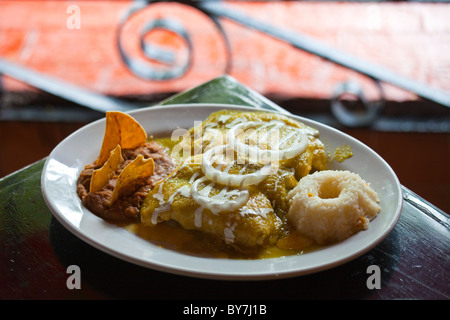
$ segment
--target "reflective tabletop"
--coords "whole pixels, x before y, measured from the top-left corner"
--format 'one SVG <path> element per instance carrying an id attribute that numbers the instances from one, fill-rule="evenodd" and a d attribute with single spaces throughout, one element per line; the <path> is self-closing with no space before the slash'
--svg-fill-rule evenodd
<path id="1" fill-rule="evenodd" d="M 338 267 L 312 274 L 291 278 L 260 281 L 228 281 L 201 279 L 171 274 L 145 268 L 113 257 L 89 245 L 64 228 L 52 214 L 44 202 L 40 186 L 41 176 L 45 158 L 0 180 L 0 234 L 2 246 L 0 253 L 0 299 L 123 299 L 234 300 L 243 300 L 354 299 L 441 299 L 446 300 L 450 298 L 450 283 L 447 278 L 450 267 L 450 220 L 447 214 L 402 185 L 403 207 L 399 221 L 393 230 L 381 243 L 365 254 Z M 211 80 L 197 87 L 164 100 L 160 104 L 197 103 L 207 102 L 246 105 L 261 109 L 284 111 L 274 103 L 229 77 L 225 76 Z M 79 288 L 72 283 L 73 266 L 78 267 L 81 273 Z M 379 284 L 373 286 L 374 267 L 379 271 Z"/>

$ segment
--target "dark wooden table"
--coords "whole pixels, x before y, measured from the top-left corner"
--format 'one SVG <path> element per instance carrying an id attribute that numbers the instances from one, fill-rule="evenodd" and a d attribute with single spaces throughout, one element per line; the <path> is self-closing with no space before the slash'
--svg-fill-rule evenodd
<path id="1" fill-rule="evenodd" d="M 94 248 L 81 240 L 67 230 L 55 219 L 43 200 L 40 187 L 41 174 L 45 158 L 0 180 L 0 299 L 118 299 L 183 300 L 171 311 L 181 314 L 184 306 L 199 300 L 248 301 L 261 302 L 273 300 L 326 299 L 435 299 L 446 300 L 450 298 L 450 282 L 448 276 L 450 269 L 450 220 L 447 214 L 403 185 L 404 204 L 399 222 L 385 240 L 365 254 L 343 265 L 314 274 L 286 279 L 259 281 L 223 281 L 192 278 L 155 271 L 120 260 Z M 273 103 L 230 78 L 220 77 L 191 90 L 165 100 L 165 104 L 175 103 L 206 102 L 241 104 L 270 108 L 278 107 Z M 67 283 L 70 279 L 71 272 L 66 268 L 75 264 L 81 268 L 81 289 L 69 289 Z M 370 274 L 367 267 L 377 265 L 381 272 L 381 285 L 378 290 L 367 285 Z"/>

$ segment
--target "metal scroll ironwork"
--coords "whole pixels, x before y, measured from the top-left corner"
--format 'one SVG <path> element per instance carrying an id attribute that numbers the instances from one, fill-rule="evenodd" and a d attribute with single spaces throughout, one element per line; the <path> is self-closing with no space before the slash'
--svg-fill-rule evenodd
<path id="1" fill-rule="evenodd" d="M 41 73 L 0 58 L 0 75 L 3 74 L 7 75 L 49 93 L 67 100 L 89 108 L 96 111 L 103 113 L 111 109 L 111 106 L 120 111 L 128 111 L 137 107 L 133 104 L 122 100 L 96 93 L 82 87 Z"/>
<path id="2" fill-rule="evenodd" d="M 157 19 L 147 22 L 140 33 L 139 38 L 141 49 L 146 58 L 160 62 L 171 66 L 167 68 L 157 68 L 151 65 L 141 58 L 135 57 L 131 57 L 126 51 L 121 42 L 121 37 L 124 25 L 134 15 L 141 10 L 147 7 L 149 3 L 146 1 L 135 1 L 128 12 L 123 18 L 119 24 L 116 38 L 118 50 L 125 65 L 138 77 L 148 80 L 167 80 L 177 78 L 183 75 L 189 68 L 191 64 L 192 54 L 192 43 L 189 35 L 186 30 L 180 22 L 174 19 L 162 18 Z M 167 30 L 181 37 L 185 42 L 187 46 L 187 57 L 181 65 L 174 64 L 175 59 L 173 52 L 164 49 L 157 46 L 146 43 L 144 39 L 146 35 L 156 29 L 162 29 Z"/>
<path id="3" fill-rule="evenodd" d="M 424 98 L 439 104 L 450 108 L 450 95 L 442 91 L 397 74 L 381 66 L 369 62 L 343 52 L 300 33 L 277 27 L 248 16 L 226 6 L 219 2 L 211 1 L 202 1 L 198 4 L 202 9 L 212 15 L 223 17 L 229 19 L 246 27 L 262 32 L 267 35 L 286 42 L 290 44 L 294 47 L 308 52 L 367 76 L 375 81 L 378 87 L 381 88 L 380 83 L 385 82 L 415 93 Z M 349 110 L 345 110 L 339 103 L 338 99 L 333 99 L 334 105 L 332 108 L 340 121 L 344 120 L 347 126 L 364 126 L 373 122 L 382 107 L 382 104 L 373 105 L 364 99 L 360 90 L 357 95 L 366 105 L 363 112 L 354 113 Z M 381 90 L 379 95 L 384 96 Z"/>
<path id="4" fill-rule="evenodd" d="M 345 53 L 300 33 L 278 27 L 244 14 L 218 0 L 182 0 L 173 2 L 192 7 L 205 14 L 214 24 L 225 44 L 226 56 L 225 74 L 230 72 L 232 63 L 230 45 L 226 34 L 219 19 L 227 19 L 244 26 L 285 42 L 300 50 L 308 52 L 367 76 L 374 81 L 380 92 L 381 101 L 367 101 L 360 87 L 346 83 L 338 85 L 331 100 L 331 110 L 334 116 L 344 125 L 353 127 L 369 125 L 375 121 L 383 108 L 384 96 L 381 83 L 386 82 L 416 94 L 421 97 L 446 107 L 450 108 L 450 94 L 397 74 L 389 70 Z M 123 62 L 136 76 L 147 80 L 164 81 L 178 78 L 184 75 L 192 66 L 193 43 L 189 34 L 181 22 L 172 18 L 160 17 L 145 23 L 138 35 L 141 50 L 145 58 L 132 57 L 123 46 L 121 39 L 124 27 L 137 13 L 159 2 L 165 2 L 160 0 L 135 0 L 119 22 L 116 34 L 116 44 Z M 137 106 L 116 99 L 110 98 L 35 72 L 0 59 L 0 73 L 11 76 L 43 90 L 68 100 L 101 112 L 112 103 L 119 109 L 128 110 Z M 157 29 L 163 29 L 177 35 L 186 44 L 187 52 L 182 63 L 176 63 L 176 53 L 168 49 L 146 41 L 146 35 Z M 356 111 L 345 107 L 340 98 L 345 93 L 349 93 L 355 96 L 362 104 L 363 108 Z M 150 62 L 156 62 L 165 66 L 161 67 Z"/>
<path id="5" fill-rule="evenodd" d="M 241 13 L 235 9 L 225 5 L 220 1 L 201 1 L 186 0 L 182 1 L 175 1 L 195 8 L 206 14 L 216 25 L 226 45 L 228 59 L 225 74 L 231 69 L 231 56 L 229 44 L 226 34 L 221 26 L 219 19 L 224 18 L 288 43 L 298 49 L 306 51 L 330 61 L 365 75 L 374 81 L 379 91 L 380 101 L 370 101 L 366 99 L 362 90 L 356 83 L 342 83 L 337 86 L 331 100 L 331 111 L 338 121 L 344 125 L 352 127 L 367 126 L 374 122 L 384 106 L 384 93 L 380 82 L 385 82 L 415 93 L 424 98 L 450 108 L 450 95 L 441 91 L 397 74 L 387 69 L 352 56 L 322 43 L 305 35 L 272 25 Z M 134 2 L 128 13 L 121 22 L 118 33 L 117 42 L 123 61 L 134 74 L 148 80 L 165 80 L 177 78 L 190 68 L 191 60 L 181 67 L 173 67 L 162 71 L 146 66 L 143 62 L 129 57 L 124 51 L 120 43 L 120 36 L 122 27 L 133 14 L 155 3 L 164 1 L 153 1 L 139 0 Z M 192 48 L 187 31 L 178 23 L 172 20 L 161 19 L 154 21 L 150 21 L 147 26 L 147 31 L 157 27 L 169 30 L 186 40 L 191 54 Z M 352 94 L 364 107 L 356 111 L 346 108 L 340 98 L 344 92 Z M 164 63 L 164 55 L 155 55 L 159 48 L 152 48 L 155 54 L 149 55 L 150 48 L 142 43 L 141 48 L 148 58 Z M 141 40 L 145 33 L 141 33 Z"/>
<path id="6" fill-rule="evenodd" d="M 121 57 L 125 65 L 137 76 L 143 79 L 148 80 L 160 81 L 169 80 L 181 77 L 188 71 L 192 64 L 192 55 L 193 47 L 191 39 L 188 32 L 181 22 L 172 18 L 157 18 L 153 20 L 147 21 L 140 33 L 139 39 L 142 52 L 147 59 L 166 65 L 166 67 L 156 67 L 143 59 L 136 57 L 132 57 L 126 51 L 122 44 L 121 39 L 124 27 L 129 20 L 140 11 L 146 9 L 153 4 L 165 1 L 156 1 L 138 0 L 133 3 L 128 11 L 121 20 L 116 35 L 116 43 Z M 147 34 L 156 29 L 161 29 L 171 32 L 184 40 L 187 46 L 187 57 L 183 63 L 179 65 L 174 63 L 176 53 L 153 44 L 145 42 L 144 38 Z M 224 73 L 228 73 L 231 65 L 231 52 L 229 43 L 225 33 L 218 19 L 214 16 L 208 16 L 214 23 L 225 43 L 227 60 Z M 204 12 L 202 9 L 197 6 L 198 2 L 194 1 L 175 1 L 190 5 Z"/>
<path id="7" fill-rule="evenodd" d="M 375 101 L 371 101 L 366 98 L 362 89 L 358 83 L 354 82 L 344 82 L 337 85 L 331 100 L 331 111 L 332 113 L 340 123 L 348 127 L 355 127 L 368 126 L 373 123 L 383 109 L 385 102 L 385 98 L 383 89 L 379 81 L 374 80 L 380 94 L 380 99 Z M 340 97 L 346 94 L 349 94 L 356 98 L 356 102 L 361 104 L 362 108 L 353 110 L 346 107 Z"/>

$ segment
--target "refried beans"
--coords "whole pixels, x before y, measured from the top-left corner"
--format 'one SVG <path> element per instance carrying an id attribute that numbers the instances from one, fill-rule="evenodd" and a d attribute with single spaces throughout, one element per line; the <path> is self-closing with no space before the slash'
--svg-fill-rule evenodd
<path id="1" fill-rule="evenodd" d="M 119 221 L 137 221 L 139 218 L 139 211 L 142 203 L 147 194 L 155 185 L 159 181 L 163 179 L 171 173 L 175 168 L 175 163 L 162 146 L 156 142 L 152 141 L 133 149 L 123 149 L 122 154 L 124 161 L 118 168 L 113 176 L 106 185 L 101 190 L 94 192 L 89 191 L 92 174 L 93 171 L 101 167 L 101 166 L 93 164 L 88 164 L 80 174 L 77 184 L 77 193 L 82 202 L 85 207 L 98 216 L 106 220 Z M 149 178 L 143 179 L 132 188 L 127 190 L 111 205 L 111 199 L 116 182 L 120 173 L 126 165 L 137 157 L 138 155 L 142 155 L 145 159 L 152 158 L 155 164 L 154 172 Z"/>

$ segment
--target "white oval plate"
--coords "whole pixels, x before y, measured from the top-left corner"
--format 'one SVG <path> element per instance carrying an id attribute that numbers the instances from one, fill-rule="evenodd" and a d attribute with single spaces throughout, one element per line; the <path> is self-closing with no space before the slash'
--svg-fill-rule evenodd
<path id="1" fill-rule="evenodd" d="M 79 174 L 86 164 L 92 163 L 98 156 L 105 129 L 105 118 L 101 119 L 85 126 L 64 139 L 51 153 L 47 159 L 43 171 L 41 181 L 42 191 L 45 201 L 55 217 L 70 231 L 82 240 L 107 253 L 129 262 L 156 270 L 177 274 L 211 279 L 250 280 L 281 278 L 309 274 L 337 266 L 356 258 L 374 247 L 390 233 L 399 219 L 402 206 L 402 195 L 399 181 L 392 169 L 381 157 L 368 147 L 350 136 L 328 126 L 300 117 L 291 117 L 319 130 L 321 139 L 330 151 L 343 144 L 351 145 L 354 156 L 341 163 L 335 163 L 330 169 L 346 169 L 360 174 L 378 193 L 382 210 L 376 219 L 372 221 L 368 230 L 360 232 L 344 241 L 307 254 L 268 259 L 250 260 L 240 260 L 205 258 L 187 255 L 159 247 L 121 228 L 104 221 L 84 208 L 76 192 L 76 184 Z M 129 112 L 146 130 L 149 134 L 170 133 L 177 128 L 189 129 L 194 125 L 194 121 L 203 121 L 213 112 L 224 109 L 256 110 L 252 108 L 229 105 L 207 104 L 191 104 L 187 105 L 157 106 Z"/>

